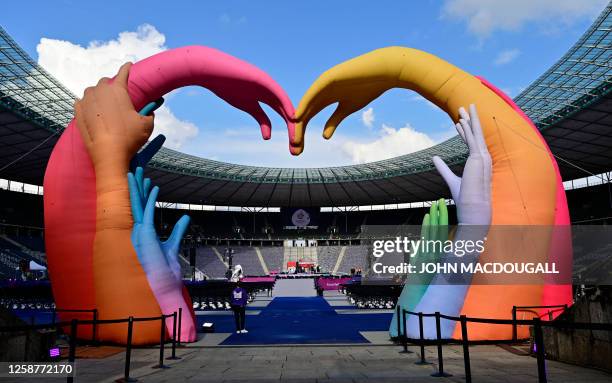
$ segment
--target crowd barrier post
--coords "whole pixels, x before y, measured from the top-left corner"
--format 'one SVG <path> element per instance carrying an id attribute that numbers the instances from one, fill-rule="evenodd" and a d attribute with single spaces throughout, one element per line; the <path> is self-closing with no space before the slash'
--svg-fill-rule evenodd
<path id="1" fill-rule="evenodd" d="M 136 382 L 137 380 L 129 376 L 130 372 L 131 352 L 132 347 L 132 343 L 133 325 L 134 319 L 131 315 L 128 320 L 127 342 L 126 347 L 125 363 L 124 374 L 124 378 L 117 381 L 119 382 L 123 382 L 127 383 L 132 382 Z"/>
<path id="2" fill-rule="evenodd" d="M 97 308 L 95 309 L 93 309 L 93 314 L 92 333 L 92 342 L 95 344 L 97 340 L 97 328 L 98 312 Z"/>
<path id="3" fill-rule="evenodd" d="M 171 356 L 166 359 L 170 360 L 176 360 L 181 358 L 176 356 L 176 346 L 177 326 L 177 311 L 174 311 L 172 315 L 173 317 L 173 322 L 172 343 L 172 352 Z"/>
<path id="4" fill-rule="evenodd" d="M 402 335 L 401 328 L 400 316 L 401 314 L 401 307 L 398 302 L 397 306 L 396 307 L 396 314 L 397 322 L 396 320 L 397 326 L 397 337 L 398 341 L 401 341 L 401 333 Z"/>
<path id="5" fill-rule="evenodd" d="M 408 350 L 408 343 L 407 328 L 406 323 L 407 325 L 406 316 L 406 310 L 402 309 L 402 321 L 403 329 L 404 329 L 402 341 L 403 345 L 403 350 L 399 352 L 401 353 L 405 353 L 405 354 L 409 353 L 413 353 L 414 352 Z"/>
<path id="6" fill-rule="evenodd" d="M 545 365 L 545 351 L 544 346 L 542 329 L 541 322 L 540 318 L 533 318 L 534 334 L 535 342 L 538 373 L 538 379 L 539 383 L 546 383 L 547 379 Z"/>
<path id="7" fill-rule="evenodd" d="M 78 319 L 72 319 L 71 322 L 70 331 L 69 352 L 69 356 L 68 360 L 72 365 L 74 371 L 75 365 L 74 367 L 76 356 L 76 343 L 78 324 Z M 67 382 L 70 383 L 74 382 L 73 373 L 71 376 L 67 377 Z"/>
<path id="8" fill-rule="evenodd" d="M 182 314 L 182 307 L 179 307 L 178 316 L 178 340 L 177 344 L 180 348 L 181 344 L 181 332 Z"/>
<path id="9" fill-rule="evenodd" d="M 165 316 L 162 314 L 160 318 L 160 343 L 159 362 L 158 364 L 152 367 L 152 368 L 159 369 L 163 369 L 168 368 L 170 367 L 164 365 L 164 359 L 165 337 L 166 333 L 165 322 Z"/>
<path id="10" fill-rule="evenodd" d="M 512 311 L 512 322 L 513 320 L 512 327 L 512 341 L 515 342 L 516 342 L 518 337 L 517 332 L 517 322 L 516 324 L 517 318 L 517 307 L 515 306 L 513 306 Z"/>
<path id="11" fill-rule="evenodd" d="M 423 313 L 419 311 L 418 315 L 419 319 L 419 328 L 420 346 L 421 356 L 420 360 L 415 363 L 415 364 L 420 365 L 428 365 L 432 363 L 426 361 L 425 356 L 425 349 L 424 328 Z"/>
<path id="12" fill-rule="evenodd" d="M 436 332 L 437 343 L 438 363 L 438 372 L 430 375 L 436 377 L 449 377 L 453 375 L 444 372 L 443 359 L 442 347 L 441 324 L 440 312 L 435 312 Z"/>
<path id="13" fill-rule="evenodd" d="M 467 327 L 467 321 L 465 315 L 461 315 L 460 317 L 462 337 L 463 352 L 464 360 L 464 366 L 466 383 L 472 383 L 471 374 L 471 369 L 469 351 L 469 343 Z"/>

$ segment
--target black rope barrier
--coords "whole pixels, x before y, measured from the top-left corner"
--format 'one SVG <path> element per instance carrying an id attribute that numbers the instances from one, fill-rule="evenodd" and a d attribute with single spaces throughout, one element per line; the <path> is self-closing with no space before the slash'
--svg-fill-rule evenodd
<path id="1" fill-rule="evenodd" d="M 435 312 L 434 317 L 435 315 L 436 331 L 437 348 L 438 360 L 438 372 L 431 374 L 431 376 L 436 377 L 449 377 L 453 375 L 444 372 L 444 365 L 442 347 L 441 325 L 440 321 L 441 319 L 441 315 L 439 312 Z"/>
<path id="2" fill-rule="evenodd" d="M 166 359 L 170 360 L 174 360 L 181 359 L 180 357 L 176 356 L 176 352 L 177 328 L 177 313 L 176 311 L 172 314 L 173 318 L 173 322 L 172 343 L 172 351 L 171 356 Z"/>
<path id="3" fill-rule="evenodd" d="M 182 315 L 182 307 L 179 307 L 178 316 L 178 340 L 177 344 L 180 348 L 181 344 L 181 333 Z"/>
<path id="4" fill-rule="evenodd" d="M 404 330 L 404 333 L 402 338 L 403 350 L 399 353 L 406 353 L 404 354 L 410 353 L 414 353 L 408 349 L 407 327 L 406 314 L 405 310 L 402 310 L 402 322 Z M 399 323 L 399 319 L 398 317 L 398 321 Z M 398 307 L 399 309 L 399 304 Z M 398 335 L 399 337 L 399 332 Z"/>
<path id="5" fill-rule="evenodd" d="M 431 376 L 444 377 L 452 376 L 444 371 L 444 365 L 442 349 L 443 344 L 461 344 L 463 349 L 465 378 L 467 383 L 471 383 L 471 366 L 469 352 L 469 345 L 486 344 L 509 343 L 516 342 L 517 338 L 516 326 L 521 325 L 534 326 L 534 351 L 537 359 L 538 383 L 547 383 L 545 360 L 546 355 L 543 337 L 543 327 L 598 331 L 612 331 L 612 323 L 591 323 L 571 322 L 566 320 L 560 321 L 542 321 L 538 316 L 529 320 L 516 318 L 516 311 L 521 309 L 544 308 L 562 308 L 567 311 L 567 305 L 554 305 L 550 306 L 514 306 L 512 312 L 513 319 L 476 318 L 463 315 L 459 317 L 445 315 L 438 312 L 432 313 L 413 312 L 408 310 L 401 310 L 404 329 L 403 334 L 399 333 L 400 327 L 398 318 L 398 336 L 402 338 L 403 345 L 408 343 L 419 344 L 421 353 L 420 360 L 415 363 L 420 365 L 429 364 L 425 358 L 425 345 L 437 345 L 438 371 Z M 468 322 L 489 324 L 508 325 L 513 325 L 512 340 L 500 340 L 470 341 L 468 335 Z M 441 319 L 460 322 L 461 328 L 461 340 L 443 339 L 441 335 Z M 406 325 L 406 314 L 417 316 L 419 320 L 419 339 L 409 338 Z M 435 317 L 436 333 L 436 339 L 424 339 L 424 317 Z"/>
<path id="6" fill-rule="evenodd" d="M 89 310 L 79 310 L 59 309 L 58 312 L 93 312 L 93 320 L 80 320 L 75 318 L 70 321 L 56 322 L 54 313 L 52 323 L 35 325 L 11 326 L 0 326 L 0 333 L 5 332 L 17 332 L 57 328 L 70 326 L 69 347 L 68 362 L 74 364 L 76 357 L 76 347 L 78 326 L 87 325 L 94 325 L 93 329 L 92 342 L 96 343 L 97 339 L 97 331 L 96 329 L 98 325 L 128 323 L 127 333 L 124 375 L 118 382 L 135 382 L 138 380 L 130 377 L 130 372 L 133 332 L 134 322 L 160 321 L 160 346 L 159 363 L 153 368 L 170 368 L 163 363 L 166 337 L 166 332 L 165 319 L 173 317 L 172 356 L 167 359 L 181 359 L 176 354 L 177 316 L 177 312 L 154 317 L 146 317 L 136 318 L 132 317 L 120 319 L 98 319 L 98 313 L 97 309 Z M 66 381 L 70 383 L 74 382 L 74 376 L 69 376 Z M 179 307 L 179 319 L 182 310 Z M 180 321 L 178 327 L 180 332 Z"/>
<path id="7" fill-rule="evenodd" d="M 133 322 L 134 324 L 133 317 L 129 316 L 128 320 L 127 339 L 125 360 L 124 371 L 124 376 L 122 379 L 118 379 L 117 382 L 127 383 L 136 381 L 138 380 L 130 377 L 131 352 L 132 348 Z"/>
<path id="8" fill-rule="evenodd" d="M 402 337 L 402 333 L 400 321 L 400 312 L 401 308 L 399 304 L 396 307 L 396 317 L 397 335 L 397 339 L 399 342 Z M 406 335 L 406 329 L 404 326 L 404 339 Z"/>
<path id="9" fill-rule="evenodd" d="M 165 338 L 166 334 L 165 317 L 163 314 L 160 318 L 160 346 L 159 363 L 151 368 L 158 369 L 162 369 L 169 368 L 169 366 L 165 366 L 164 363 L 164 354 Z"/>
<path id="10" fill-rule="evenodd" d="M 469 352 L 469 344 L 467 328 L 467 321 L 465 315 L 461 315 L 460 318 L 462 338 L 462 342 L 464 361 L 464 367 L 466 383 L 472 383 L 471 374 L 471 368 Z"/>
<path id="11" fill-rule="evenodd" d="M 540 317 L 533 318 L 535 348 L 537 361 L 538 379 L 539 383 L 546 383 L 547 379 L 545 365 L 545 355 L 543 337 L 541 322 Z"/>
<path id="12" fill-rule="evenodd" d="M 425 345 L 424 330 L 423 313 L 419 311 L 418 315 L 419 319 L 419 332 L 420 340 L 419 338 L 421 356 L 419 361 L 418 361 L 414 364 L 421 365 L 427 365 L 432 363 L 426 361 L 425 356 Z"/>
<path id="13" fill-rule="evenodd" d="M 444 377 L 452 376 L 444 371 L 442 344 L 461 344 L 463 348 L 466 383 L 471 381 L 471 370 L 469 352 L 469 345 L 483 344 L 508 343 L 508 340 L 469 341 L 467 323 L 478 323 L 508 325 L 513 325 L 512 341 L 517 341 L 516 325 L 526 325 L 534 327 L 534 350 L 537 358 L 538 378 L 539 383 L 547 383 L 545 363 L 545 354 L 543 336 L 543 327 L 598 331 L 612 331 L 612 323 L 587 323 L 564 321 L 543 321 L 538 317 L 528 320 L 516 318 L 516 311 L 522 309 L 567 307 L 566 305 L 548 306 L 514 306 L 512 311 L 513 319 L 500 319 L 468 317 L 464 315 L 458 317 L 441 314 L 440 312 L 430 313 L 415 312 L 404 310 L 398 305 L 397 310 L 397 320 L 398 338 L 402 343 L 404 353 L 413 353 L 407 349 L 408 343 L 417 343 L 420 347 L 421 354 L 420 359 L 416 364 L 430 364 L 425 357 L 425 345 L 437 345 L 438 371 L 431 376 Z M 172 340 L 172 355 L 166 359 L 180 359 L 176 354 L 176 347 L 181 341 L 181 329 L 182 307 L 176 312 L 156 317 L 113 319 L 98 319 L 98 313 L 96 309 L 88 310 L 80 310 L 58 309 L 57 312 L 93 312 L 93 320 L 85 320 L 73 319 L 69 322 L 55 322 L 55 312 L 52 323 L 35 325 L 11 326 L 0 326 L 0 333 L 29 331 L 70 326 L 69 362 L 74 363 L 76 356 L 76 344 L 78 325 L 93 325 L 92 342 L 97 340 L 97 325 L 128 323 L 124 378 L 117 380 L 123 382 L 133 382 L 137 380 L 129 376 L 130 370 L 133 330 L 133 323 L 160 320 L 160 348 L 159 363 L 154 367 L 159 368 L 169 368 L 163 364 L 166 335 L 165 319 L 173 317 Z M 461 341 L 450 339 L 442 339 L 440 319 L 460 322 L 462 337 Z M 419 339 L 408 338 L 406 314 L 417 316 L 419 320 Z M 435 317 L 436 339 L 425 339 L 424 332 L 424 317 Z M 67 382 L 73 382 L 73 377 L 68 377 Z M 403 334 L 401 330 L 402 324 L 404 329 Z"/>
<path id="14" fill-rule="evenodd" d="M 70 329 L 69 355 L 68 359 L 69 363 L 74 364 L 76 357 L 76 342 L 78 323 L 78 319 L 72 319 Z M 74 379 L 73 376 L 69 376 L 66 381 L 69 383 L 73 383 Z"/>
<path id="15" fill-rule="evenodd" d="M 65 312 L 68 313 L 92 313 L 92 317 L 93 321 L 92 326 L 92 340 L 91 338 L 92 343 L 95 343 L 97 338 L 97 330 L 96 321 L 98 317 L 98 311 L 96 308 L 92 309 L 68 309 L 54 308 L 52 311 L 52 324 L 55 324 L 56 322 L 57 313 Z"/>

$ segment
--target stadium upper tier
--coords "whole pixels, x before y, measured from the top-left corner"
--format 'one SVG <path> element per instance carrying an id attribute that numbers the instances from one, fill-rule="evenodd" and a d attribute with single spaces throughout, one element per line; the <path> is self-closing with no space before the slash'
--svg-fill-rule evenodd
<path id="1" fill-rule="evenodd" d="M 149 164 L 148 174 L 161 189 L 160 199 L 169 202 L 239 206 L 343 206 L 400 203 L 431 200 L 449 195 L 448 189 L 433 167 L 431 156 L 439 155 L 459 173 L 467 155 L 467 149 L 459 137 L 455 137 L 427 149 L 386 160 L 359 165 L 319 168 L 274 168 L 240 165 L 210 160 L 163 148 Z M 561 59 L 516 97 L 515 101 L 539 128 L 557 158 L 564 180 L 601 173 L 612 169 L 612 98 L 610 94 L 612 67 L 612 5 L 609 4 L 585 33 Z M 41 185 L 47 161 L 57 139 L 72 117 L 75 96 L 29 57 L 0 26 L 0 178 Z"/>

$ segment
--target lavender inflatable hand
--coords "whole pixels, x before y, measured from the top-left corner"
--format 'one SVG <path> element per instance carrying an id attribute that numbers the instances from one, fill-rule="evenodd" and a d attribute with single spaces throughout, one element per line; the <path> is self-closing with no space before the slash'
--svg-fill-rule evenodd
<path id="1" fill-rule="evenodd" d="M 491 183 L 492 161 L 486 145 L 476 107 L 472 103 L 469 107 L 469 116 L 463 107 L 459 109 L 460 121 L 456 125 L 457 131 L 469 148 L 469 156 L 465 165 L 462 178 L 455 175 L 438 155 L 433 157 L 434 165 L 449 187 L 456 205 L 459 224 L 481 225 L 486 226 L 491 223 Z"/>
<path id="2" fill-rule="evenodd" d="M 439 157 L 433 157 L 434 164 L 448 185 L 456 205 L 459 224 L 453 240 L 457 242 L 462 241 L 476 241 L 481 240 L 486 236 L 491 220 L 492 213 L 491 200 L 491 183 L 492 161 L 485 142 L 479 118 L 475 106 L 471 104 L 469 116 L 463 107 L 459 109 L 460 119 L 456 126 L 458 132 L 468 146 L 469 152 L 462 178 L 455 175 Z M 419 302 L 413 311 L 427 313 L 440 312 L 452 316 L 458 316 L 463 306 L 470 282 L 465 280 L 461 284 L 448 280 L 443 274 L 436 274 Z M 418 320 L 412 315 L 408 320 L 407 327 L 409 336 L 414 337 L 419 335 L 419 327 Z M 436 338 L 434 318 L 425 318 L 425 337 L 431 339 Z M 444 338 L 451 338 L 456 324 L 451 321 L 443 321 L 440 326 Z M 467 254 L 463 256 L 477 262 L 479 253 Z M 447 254 L 451 259 L 455 255 Z"/>

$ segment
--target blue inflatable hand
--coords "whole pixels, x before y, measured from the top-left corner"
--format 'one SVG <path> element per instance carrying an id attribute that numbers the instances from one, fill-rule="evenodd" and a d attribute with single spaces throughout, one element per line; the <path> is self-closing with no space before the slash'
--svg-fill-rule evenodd
<path id="1" fill-rule="evenodd" d="M 177 311 L 181 307 L 187 314 L 193 309 L 187 303 L 183 295 L 183 286 L 178 258 L 178 254 L 181 240 L 189 224 L 189 216 L 183 216 L 176 224 L 168 241 L 161 243 L 154 227 L 154 218 L 155 206 L 159 190 L 157 186 L 151 188 L 151 181 L 144 178 L 144 170 L 139 166 L 134 173 L 128 173 L 128 181 L 131 205 L 134 222 L 131 239 L 139 260 L 147 277 L 148 283 L 158 303 L 163 314 L 167 315 Z M 181 326 L 181 338 L 192 342 L 195 338 L 195 324 L 191 315 L 183 315 Z M 171 318 L 167 318 L 166 323 L 167 329 L 171 332 L 173 323 Z"/>
<path id="2" fill-rule="evenodd" d="M 146 147 L 145 147 L 131 159 L 129 168 L 131 172 L 135 172 L 138 167 L 144 168 L 163 145 L 166 139 L 164 135 L 160 134 L 154 139 L 148 143 Z M 144 115 L 150 115 L 164 103 L 164 99 L 161 98 L 146 105 L 140 110 L 139 114 Z"/>
<path id="3" fill-rule="evenodd" d="M 133 172 L 139 167 L 144 168 L 163 145 L 166 139 L 164 135 L 161 134 L 151 141 L 139 152 L 134 156 L 130 162 L 130 171 Z"/>
<path id="4" fill-rule="evenodd" d="M 170 236 L 166 241 L 162 243 L 162 249 L 171 268 L 176 277 L 180 279 L 182 277 L 181 272 L 180 263 L 178 257 L 181 241 L 190 223 L 190 217 L 184 214 L 175 225 Z"/>
<path id="5" fill-rule="evenodd" d="M 153 224 L 153 216 L 151 216 L 150 221 L 145 224 L 147 212 L 154 214 L 155 203 L 159 189 L 156 187 L 151 190 L 151 183 L 150 179 L 144 177 L 144 169 L 137 166 L 135 174 L 129 173 L 128 180 L 132 205 L 132 211 L 135 223 L 132 235 L 135 246 L 137 241 L 143 241 L 148 244 L 158 246 L 161 251 L 168 266 L 177 280 L 181 280 L 180 264 L 178 256 L 182 239 L 189 225 L 190 217 L 185 215 L 176 223 L 170 236 L 164 243 L 160 241 L 154 229 L 150 231 Z M 143 265 L 149 262 L 145 259 L 140 259 L 141 253 L 138 254 L 140 260 Z M 141 255 L 151 257 L 151 255 L 146 253 Z M 146 233 L 146 237 L 142 236 Z"/>

